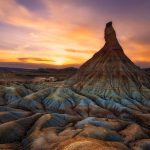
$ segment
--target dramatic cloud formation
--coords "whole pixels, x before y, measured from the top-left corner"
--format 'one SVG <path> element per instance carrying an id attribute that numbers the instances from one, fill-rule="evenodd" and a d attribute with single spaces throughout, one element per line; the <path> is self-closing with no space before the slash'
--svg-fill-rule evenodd
<path id="1" fill-rule="evenodd" d="M 126 54 L 136 63 L 142 67 L 150 67 L 150 21 L 149 23 L 150 17 L 149 12 L 150 2 L 146 0 L 129 0 L 123 1 L 117 0 L 113 1 L 107 0 L 50 0 L 0 0 L 0 60 L 1 61 L 0 66 L 10 66 L 35 68 L 42 67 L 56 67 L 75 66 L 79 66 L 103 46 L 104 42 L 103 35 L 104 27 L 106 22 L 112 20 L 117 31 L 117 34 L 124 49 Z"/>

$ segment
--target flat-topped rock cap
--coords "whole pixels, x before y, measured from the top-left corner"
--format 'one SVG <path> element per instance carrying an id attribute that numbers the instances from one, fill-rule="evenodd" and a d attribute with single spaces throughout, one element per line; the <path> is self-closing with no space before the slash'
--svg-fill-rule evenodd
<path id="1" fill-rule="evenodd" d="M 106 27 L 108 27 L 112 26 L 112 21 L 111 21 L 107 23 L 106 22 Z"/>

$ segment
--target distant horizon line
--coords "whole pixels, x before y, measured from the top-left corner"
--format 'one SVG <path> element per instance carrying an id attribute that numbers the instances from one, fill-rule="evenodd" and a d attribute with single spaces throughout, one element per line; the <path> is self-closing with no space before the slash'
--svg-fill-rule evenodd
<path id="1" fill-rule="evenodd" d="M 46 67 L 32 68 L 18 67 L 11 67 L 7 66 L 9 67 L 5 66 L 7 67 L 1 66 L 0 65 L 0 69 L 4 68 L 11 69 L 18 69 L 31 70 L 45 69 L 54 69 L 58 70 L 70 68 L 79 69 L 80 67 L 81 66 L 77 67 L 72 66 L 64 67 Z M 137 66 L 140 67 L 142 69 L 149 69 L 150 67 L 150 66 L 148 67 L 143 67 Z"/>
<path id="2" fill-rule="evenodd" d="M 18 69 L 31 70 L 45 69 L 57 69 L 57 70 L 70 68 L 79 69 L 79 67 L 70 66 L 69 68 L 69 66 L 67 67 L 58 68 L 54 67 L 43 67 L 35 68 L 31 68 L 17 67 L 8 67 L 0 66 L 0 69 L 4 68 L 11 69 Z"/>

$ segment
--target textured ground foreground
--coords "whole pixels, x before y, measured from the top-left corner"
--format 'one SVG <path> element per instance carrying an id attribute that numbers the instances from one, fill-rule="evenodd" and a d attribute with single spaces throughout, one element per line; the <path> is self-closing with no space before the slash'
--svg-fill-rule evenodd
<path id="1" fill-rule="evenodd" d="M 24 84 L 5 86 L 0 86 L 0 149 L 39 150 L 127 150 L 131 149 L 136 150 L 150 150 L 150 80 L 148 75 L 139 68 L 134 65 L 124 53 L 117 40 L 116 35 L 111 23 L 108 23 L 105 30 L 105 38 L 106 42 L 105 46 L 80 68 L 77 74 L 67 81 L 54 83 L 30 84 Z"/>

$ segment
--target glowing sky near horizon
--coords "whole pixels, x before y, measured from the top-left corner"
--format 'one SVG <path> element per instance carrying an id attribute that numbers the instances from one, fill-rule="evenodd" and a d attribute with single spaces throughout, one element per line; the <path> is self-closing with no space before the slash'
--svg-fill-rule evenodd
<path id="1" fill-rule="evenodd" d="M 5 67 L 18 67 L 29 68 L 52 67 L 56 67 L 61 68 L 71 66 L 78 67 L 87 60 L 104 45 L 104 29 L 106 22 L 112 20 L 117 33 L 118 38 L 127 56 L 138 65 L 142 67 L 150 67 L 150 5 L 150 1 L 146 0 L 128 0 L 124 1 L 116 0 L 0 0 L 0 66 Z"/>

